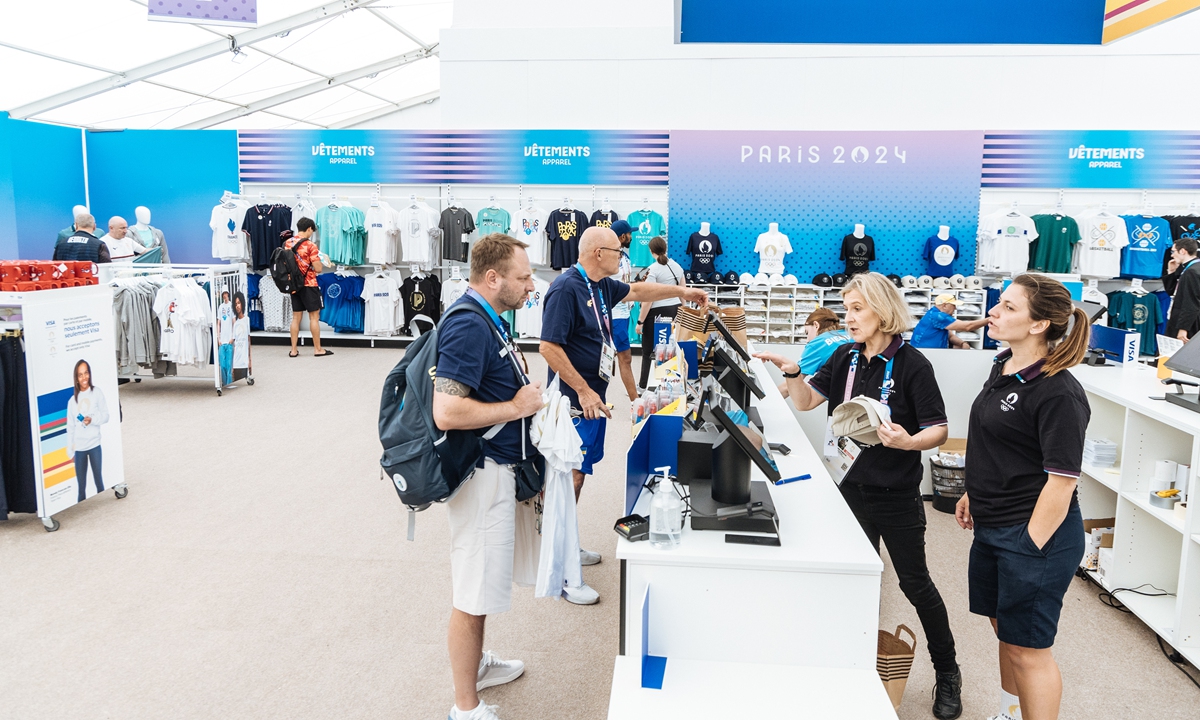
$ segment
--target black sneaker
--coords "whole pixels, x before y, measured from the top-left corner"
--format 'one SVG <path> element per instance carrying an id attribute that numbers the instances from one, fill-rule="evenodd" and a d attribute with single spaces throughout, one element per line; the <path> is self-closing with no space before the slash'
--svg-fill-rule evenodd
<path id="1" fill-rule="evenodd" d="M 936 685 L 934 689 L 934 702 L 932 710 L 933 715 L 941 720 L 954 720 L 962 714 L 961 692 L 962 678 L 960 670 L 952 673 L 936 673 Z"/>

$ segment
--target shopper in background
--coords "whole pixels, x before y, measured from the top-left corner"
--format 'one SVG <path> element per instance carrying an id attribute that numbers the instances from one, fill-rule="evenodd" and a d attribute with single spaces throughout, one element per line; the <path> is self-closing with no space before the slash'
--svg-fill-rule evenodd
<path id="1" fill-rule="evenodd" d="M 935 298 L 932 306 L 922 317 L 913 330 L 910 343 L 916 348 L 945 348 L 969 349 L 969 344 L 956 335 L 954 331 L 973 331 L 983 327 L 988 322 L 986 318 L 972 321 L 956 320 L 954 315 L 961 301 L 952 294 L 942 293 Z"/>
<path id="2" fill-rule="evenodd" d="M 1200 266 L 1197 266 L 1197 253 L 1200 246 L 1194 238 L 1183 238 L 1174 242 L 1167 268 L 1168 272 L 1163 278 L 1164 290 L 1172 295 L 1166 331 L 1166 335 L 1186 342 L 1200 330 Z"/>
<path id="3" fill-rule="evenodd" d="M 646 303 L 675 297 L 705 305 L 708 297 L 702 290 L 654 283 L 636 283 L 631 286 L 612 278 L 619 270 L 623 247 L 612 229 L 597 226 L 586 229 L 580 238 L 578 264 L 557 276 L 545 295 L 540 350 L 549 367 L 550 377 L 558 376 L 561 390 L 581 417 L 576 418 L 576 428 L 582 440 L 583 462 L 581 469 L 572 471 L 577 502 L 586 477 L 603 457 L 606 423 L 612 413 L 604 397 L 616 366 L 611 308 L 624 300 Z M 592 604 L 598 601 L 599 595 L 585 583 L 577 588 L 564 588 L 564 596 L 574 604 Z M 600 554 L 581 549 L 581 564 L 596 565 L 601 559 Z"/>
<path id="4" fill-rule="evenodd" d="M 323 307 L 323 297 L 317 281 L 317 274 L 324 270 L 316 243 L 311 239 L 317 228 L 313 220 L 303 216 L 296 222 L 297 232 L 285 241 L 284 247 L 295 252 L 297 264 L 304 277 L 304 286 L 292 292 L 291 297 L 293 316 L 290 328 L 291 346 L 289 357 L 298 357 L 298 341 L 302 316 L 306 311 L 309 316 L 309 325 L 316 357 L 332 355 L 332 351 L 322 348 L 320 338 L 320 311 Z"/>
<path id="5" fill-rule="evenodd" d="M 1073 306 L 1069 292 L 1059 281 L 1034 273 L 1016 276 L 989 313 L 989 336 L 1009 346 L 996 357 L 990 376 L 970 409 L 965 493 L 955 509 L 960 526 L 974 530 L 969 569 L 970 611 L 988 617 L 998 637 L 1002 692 L 999 720 L 1048 720 L 1058 717 L 1062 693 L 1062 678 L 1051 651 L 1064 598 L 1084 551 L 1084 530 L 1076 492 L 1090 410 L 1084 389 L 1067 369 L 1080 363 L 1088 349 L 1089 319 L 1086 312 Z"/>
<path id="6" fill-rule="evenodd" d="M 805 377 L 811 377 L 827 362 L 836 348 L 853 341 L 847 333 L 841 329 L 841 320 L 831 309 L 821 307 L 816 309 L 808 315 L 804 327 L 806 339 L 799 362 L 800 374 Z M 789 397 L 786 380 L 778 386 L 784 398 Z"/>
<path id="7" fill-rule="evenodd" d="M 802 411 L 812 410 L 827 401 L 830 419 L 836 408 L 853 397 L 864 396 L 885 405 L 890 414 L 876 429 L 882 444 L 864 447 L 839 486 L 842 495 L 877 552 L 881 538 L 886 544 L 902 590 L 915 608 L 923 626 L 936 675 L 934 716 L 944 720 L 958 717 L 962 711 L 960 674 L 946 607 L 928 571 L 925 549 L 925 509 L 919 486 L 922 478 L 921 452 L 939 446 L 947 437 L 945 407 L 931 364 L 920 351 L 901 340 L 910 323 L 908 308 L 896 287 L 881 274 L 874 272 L 854 275 L 842 289 L 847 328 L 855 343 L 839 346 L 816 374 L 805 382 L 798 364 L 772 353 L 756 353 L 756 357 L 772 362 L 784 372 L 793 406 Z"/>
<path id="8" fill-rule="evenodd" d="M 656 341 L 654 330 L 656 320 L 660 318 L 673 322 L 681 301 L 674 296 L 642 306 L 636 330 L 641 337 L 641 352 L 642 358 L 640 374 L 639 390 L 644 391 L 648 382 L 649 374 L 655 360 L 654 354 Z M 677 262 L 669 258 L 665 239 L 656 236 L 650 240 L 648 248 L 655 261 L 648 267 L 645 282 L 687 287 L 683 269 Z"/>
<path id="9" fill-rule="evenodd" d="M 617 354 L 619 370 L 627 395 L 632 403 L 638 396 L 632 368 L 632 355 L 629 332 L 630 302 L 623 301 L 615 305 L 612 310 L 613 339 Z M 632 239 L 632 227 L 624 220 L 616 220 L 609 228 L 617 235 L 622 247 L 622 252 L 616 279 L 627 285 L 632 282 L 632 265 L 628 252 Z"/>
<path id="10" fill-rule="evenodd" d="M 139 242 L 134 242 L 133 238 L 129 236 L 128 222 L 120 216 L 113 216 L 108 223 L 108 233 L 99 239 L 108 247 L 110 257 L 113 262 L 132 262 L 135 256 L 143 253 L 147 249 Z"/>
<path id="11" fill-rule="evenodd" d="M 438 355 L 433 402 L 434 421 L 441 430 L 474 430 L 505 423 L 498 433 L 484 444 L 482 463 L 446 504 L 450 529 L 453 603 L 447 637 L 456 697 L 447 720 L 498 720 L 495 707 L 481 703 L 478 690 L 513 681 L 523 673 L 524 664 L 518 660 L 505 661 L 482 649 L 486 616 L 510 610 L 513 578 L 516 514 L 515 466 L 523 461 L 529 426 L 527 419 L 543 407 L 540 382 L 520 382 L 512 364 L 520 352 L 510 338 L 510 329 L 499 314 L 522 307 L 534 286 L 525 243 L 496 232 L 477 241 L 471 250 L 469 288 L 455 303 L 475 302 L 487 312 L 495 326 L 475 312 L 459 312 L 447 318 L 438 328 Z M 508 345 L 502 348 L 496 329 Z"/>
<path id="12" fill-rule="evenodd" d="M 77 216 L 75 225 L 77 229 L 70 235 L 58 241 L 55 246 L 52 259 L 56 261 L 89 261 L 97 263 L 111 263 L 111 257 L 107 246 L 94 235 L 96 229 L 94 216 L 84 213 Z"/>

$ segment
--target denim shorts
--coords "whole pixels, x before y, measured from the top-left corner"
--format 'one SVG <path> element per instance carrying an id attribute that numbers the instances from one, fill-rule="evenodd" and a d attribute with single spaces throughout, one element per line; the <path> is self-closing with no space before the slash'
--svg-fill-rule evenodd
<path id="1" fill-rule="evenodd" d="M 976 527 L 970 555 L 969 574 L 970 612 L 997 620 L 997 635 L 1001 642 L 1025 648 L 1042 649 L 1053 646 L 1064 597 L 1083 556 L 1085 546 L 1081 513 L 1077 504 L 1073 503 L 1061 525 L 1040 550 L 1028 534 L 1028 523 L 1004 527 Z"/>
<path id="2" fill-rule="evenodd" d="M 582 442 L 583 461 L 580 470 L 586 475 L 593 475 L 594 465 L 603 460 L 607 418 L 602 415 L 592 421 L 582 417 L 573 418 L 573 422 Z"/>

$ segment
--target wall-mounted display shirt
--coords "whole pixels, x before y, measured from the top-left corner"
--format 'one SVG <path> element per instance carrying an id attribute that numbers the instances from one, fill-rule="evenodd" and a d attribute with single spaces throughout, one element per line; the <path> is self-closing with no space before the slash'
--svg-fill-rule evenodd
<path id="1" fill-rule="evenodd" d="M 720 240 L 717 234 L 710 232 L 707 236 L 697 232 L 690 236 L 688 244 L 687 253 L 692 256 L 691 272 L 709 274 L 715 271 L 715 258 L 723 253 Z"/>

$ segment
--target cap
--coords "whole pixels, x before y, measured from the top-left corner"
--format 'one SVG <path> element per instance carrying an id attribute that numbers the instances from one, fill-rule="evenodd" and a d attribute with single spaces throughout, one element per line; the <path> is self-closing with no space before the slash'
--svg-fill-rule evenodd
<path id="1" fill-rule="evenodd" d="M 724 275 L 725 284 L 730 285 L 735 285 L 739 284 L 739 278 L 737 272 L 731 270 Z"/>
<path id="2" fill-rule="evenodd" d="M 937 277 L 939 278 L 934 278 L 932 284 L 934 288 L 939 289 L 949 289 L 951 285 L 949 279 L 944 277 Z"/>
<path id="3" fill-rule="evenodd" d="M 965 288 L 965 278 L 960 274 L 954 274 L 950 279 L 951 287 L 956 288 Z"/>
<path id="4" fill-rule="evenodd" d="M 943 293 L 936 296 L 933 303 L 934 305 L 951 304 L 956 306 L 956 307 L 961 305 L 961 301 L 954 295 L 947 293 Z"/>
<path id="5" fill-rule="evenodd" d="M 792 285 L 798 285 L 800 284 L 796 276 L 791 274 L 789 274 L 784 276 L 785 284 Z"/>
<path id="6" fill-rule="evenodd" d="M 918 287 L 929 289 L 933 287 L 933 281 L 932 276 L 924 275 L 918 278 Z"/>
<path id="7" fill-rule="evenodd" d="M 918 282 L 916 276 L 909 275 L 902 278 L 903 287 L 908 288 L 918 288 Z"/>
<path id="8" fill-rule="evenodd" d="M 724 278 L 722 274 L 718 272 L 712 272 L 709 276 L 710 283 L 716 285 L 720 285 L 724 284 Z"/>
<path id="9" fill-rule="evenodd" d="M 767 274 L 760 272 L 754 276 L 752 284 L 756 285 L 765 286 L 769 284 L 769 280 Z"/>
<path id="10" fill-rule="evenodd" d="M 833 287 L 833 282 L 832 277 L 826 273 L 820 273 L 812 278 L 812 284 L 819 287 Z"/>
<path id="11" fill-rule="evenodd" d="M 837 287 L 841 287 L 845 285 L 848 279 L 846 275 L 841 273 L 837 273 L 832 277 L 833 286 Z"/>
<path id="12" fill-rule="evenodd" d="M 887 279 L 893 283 L 897 288 L 904 288 L 902 279 L 898 274 L 893 273 L 887 275 Z"/>
<path id="13" fill-rule="evenodd" d="M 972 289 L 980 289 L 983 287 L 981 278 L 974 276 L 968 276 L 965 280 L 965 287 Z"/>
<path id="14" fill-rule="evenodd" d="M 749 273 L 742 273 L 738 278 L 741 284 L 748 285 L 752 284 L 754 281 L 754 276 Z"/>
<path id="15" fill-rule="evenodd" d="M 864 396 L 858 396 L 840 405 L 834 411 L 831 419 L 833 435 L 839 437 L 847 437 L 866 445 L 877 445 L 881 443 L 876 430 L 885 421 L 890 423 L 890 411 L 877 400 Z"/>
<path id="16" fill-rule="evenodd" d="M 686 282 L 690 285 L 692 284 L 696 284 L 693 275 L 692 271 L 685 271 L 685 278 Z"/>
<path id="17" fill-rule="evenodd" d="M 613 222 L 610 228 L 618 237 L 632 232 L 632 228 L 628 222 L 624 219 Z"/>
<path id="18" fill-rule="evenodd" d="M 773 286 L 777 286 L 785 284 L 785 280 L 781 274 L 776 273 L 769 276 L 768 280 L 769 284 Z"/>

